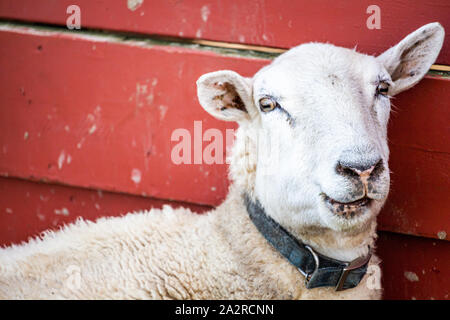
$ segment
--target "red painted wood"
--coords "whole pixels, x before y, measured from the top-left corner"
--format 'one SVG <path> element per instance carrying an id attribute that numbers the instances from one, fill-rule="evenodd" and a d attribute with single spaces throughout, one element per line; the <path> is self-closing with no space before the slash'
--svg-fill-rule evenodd
<path id="1" fill-rule="evenodd" d="M 223 57 L 211 52 L 172 47 L 155 46 L 150 48 L 77 39 L 67 36 L 41 36 L 2 32 L 0 38 L 2 45 L 0 52 L 0 106 L 0 120 L 1 136 L 0 171 L 15 176 L 34 179 L 46 179 L 74 185 L 205 204 L 218 204 L 227 192 L 226 165 L 175 165 L 171 160 L 171 148 L 179 142 L 171 142 L 171 134 L 175 129 L 186 128 L 193 133 L 194 120 L 202 120 L 203 132 L 210 128 L 234 128 L 234 124 L 218 121 L 209 116 L 197 103 L 195 81 L 202 73 L 221 68 L 236 68 L 244 74 L 250 75 L 268 61 Z M 137 183 L 131 179 L 137 169 L 141 174 L 141 181 Z"/>
<path id="2" fill-rule="evenodd" d="M 80 6 L 82 14 L 82 27 L 135 32 L 179 37 L 196 38 L 288 48 L 304 42 L 315 41 L 328 42 L 347 47 L 357 46 L 360 51 L 372 54 L 378 54 L 396 43 L 410 32 L 427 23 L 438 21 L 446 28 L 447 32 L 443 50 L 436 63 L 450 64 L 450 3 L 445 0 L 412 1 L 403 0 L 392 1 L 386 0 L 371 1 L 367 0 L 339 0 L 299 1 L 265 0 L 243 1 L 238 0 L 204 1 L 200 0 L 180 1 L 144 0 L 142 5 L 134 10 L 127 9 L 127 1 L 109 1 L 79 0 L 75 2 Z M 75 3 L 70 0 L 1 0 L 0 5 L 0 14 L 1 18 L 65 25 L 68 15 L 65 8 Z M 365 23 L 370 15 L 366 13 L 368 6 L 377 4 L 381 10 L 381 29 L 368 30 Z"/>
<path id="3" fill-rule="evenodd" d="M 377 253 L 382 260 L 381 266 L 382 272 L 382 280 L 384 291 L 383 299 L 442 299 L 449 300 L 450 288 L 450 242 L 396 234 L 383 232 L 380 232 L 377 242 Z"/>
<path id="4" fill-rule="evenodd" d="M 429 79 L 423 81 L 414 88 L 399 95 L 392 100 L 393 106 L 389 128 L 391 184 L 390 194 L 386 205 L 379 218 L 382 229 L 404 233 L 428 236 L 442 238 L 444 234 L 450 235 L 450 220 L 448 214 L 450 207 L 450 126 L 449 96 L 450 80 Z"/>
<path id="5" fill-rule="evenodd" d="M 59 185 L 54 185 L 10 178 L 0 178 L 0 246 L 19 243 L 37 235 L 41 232 L 50 229 L 54 230 L 67 223 L 73 222 L 80 217 L 92 221 L 105 216 L 118 216 L 134 211 L 161 207 L 166 204 L 177 207 L 183 206 L 200 213 L 211 208 L 210 207 L 150 198 L 85 189 Z"/>
<path id="6" fill-rule="evenodd" d="M 223 56 L 207 51 L 162 46 L 144 47 L 129 43 L 113 43 L 58 33 L 39 35 L 29 31 L 0 31 L 0 129 L 0 173 L 32 180 L 44 179 L 77 186 L 211 205 L 217 205 L 225 198 L 228 184 L 225 165 L 175 165 L 170 158 L 171 149 L 177 143 L 170 140 L 173 129 L 186 128 L 193 134 L 194 121 L 202 120 L 203 132 L 208 128 L 235 128 L 234 124 L 217 121 L 205 113 L 197 102 L 195 81 L 203 73 L 220 69 L 233 69 L 249 77 L 268 60 Z M 397 110 L 393 115 L 390 132 L 392 158 L 391 162 L 393 189 L 387 205 L 380 218 L 381 229 L 437 237 L 438 232 L 450 233 L 449 220 L 444 217 L 449 208 L 449 156 L 448 105 L 450 80 L 427 78 L 417 87 L 393 100 Z M 138 184 L 132 180 L 133 169 L 141 171 L 141 180 Z"/>

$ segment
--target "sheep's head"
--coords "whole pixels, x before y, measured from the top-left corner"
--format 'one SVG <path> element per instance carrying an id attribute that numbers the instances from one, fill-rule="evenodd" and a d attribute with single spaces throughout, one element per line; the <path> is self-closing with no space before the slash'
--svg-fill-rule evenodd
<path id="1" fill-rule="evenodd" d="M 241 181 L 245 190 L 260 201 L 267 213 L 283 225 L 292 227 L 315 226 L 330 228 L 334 230 L 355 230 L 368 224 L 376 215 L 384 203 L 389 191 L 389 181 L 387 127 L 390 111 L 390 97 L 415 85 L 426 73 L 434 62 L 443 43 L 444 31 L 440 24 L 432 23 L 420 28 L 378 57 L 361 54 L 356 51 L 327 44 L 311 43 L 298 46 L 281 55 L 250 78 L 245 78 L 232 71 L 218 71 L 203 75 L 197 82 L 199 101 L 207 112 L 219 119 L 230 121 L 237 121 L 240 125 L 230 166 L 233 179 Z"/>

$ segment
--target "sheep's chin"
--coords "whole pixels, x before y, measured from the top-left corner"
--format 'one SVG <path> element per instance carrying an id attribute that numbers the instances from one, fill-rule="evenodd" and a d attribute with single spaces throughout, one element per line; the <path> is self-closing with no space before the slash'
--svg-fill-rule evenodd
<path id="1" fill-rule="evenodd" d="M 325 205 L 334 215 L 339 216 L 345 219 L 352 219 L 360 216 L 366 214 L 370 214 L 371 209 L 374 199 L 366 197 L 350 202 L 345 203 L 335 200 L 329 196 L 324 194 L 322 198 Z"/>
<path id="2" fill-rule="evenodd" d="M 337 214 L 333 207 L 322 198 L 319 205 L 318 211 L 321 217 L 321 221 L 326 227 L 336 231 L 349 232 L 357 232 L 365 229 L 367 225 L 375 219 L 382 207 L 384 200 L 371 200 L 368 205 L 360 206 L 355 210 L 357 211 L 352 217 L 350 213 L 346 216 L 342 214 Z"/>

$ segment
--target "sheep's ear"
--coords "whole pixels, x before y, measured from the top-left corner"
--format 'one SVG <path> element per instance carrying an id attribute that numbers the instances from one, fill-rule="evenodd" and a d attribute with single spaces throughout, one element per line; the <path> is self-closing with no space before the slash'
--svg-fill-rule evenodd
<path id="1" fill-rule="evenodd" d="M 389 72 L 394 83 L 393 87 L 388 94 L 394 95 L 413 86 L 421 80 L 435 61 L 439 53 L 443 43 L 445 33 L 443 27 L 438 23 L 430 23 L 420 28 L 407 36 L 395 46 L 389 49 L 376 58 L 381 61 L 387 71 Z"/>
<path id="2" fill-rule="evenodd" d="M 237 121 L 237 122 L 249 120 L 256 116 L 256 111 L 252 99 L 252 84 L 251 79 L 242 77 L 234 71 L 223 70 L 202 75 L 197 81 L 197 91 L 199 102 L 206 111 L 216 118 L 227 121 Z"/>

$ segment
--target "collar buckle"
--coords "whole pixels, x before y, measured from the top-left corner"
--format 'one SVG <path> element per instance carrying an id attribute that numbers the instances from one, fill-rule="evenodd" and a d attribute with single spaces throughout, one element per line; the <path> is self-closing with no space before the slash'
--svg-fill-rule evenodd
<path id="1" fill-rule="evenodd" d="M 310 247 L 311 246 L 305 245 L 305 248 L 309 250 L 311 253 L 315 263 L 315 267 L 314 271 L 306 274 L 301 270 L 299 269 L 304 275 L 305 277 L 305 284 L 307 288 L 309 288 L 308 284 L 311 279 L 318 269 L 319 267 L 319 258 L 318 254 Z"/>
<path id="2" fill-rule="evenodd" d="M 371 257 L 371 253 L 369 252 L 367 256 L 359 257 L 352 261 L 347 264 L 347 265 L 342 271 L 341 275 L 337 284 L 335 288 L 335 291 L 341 291 L 344 289 L 344 285 L 348 276 L 351 271 L 362 267 L 366 265 L 369 261 Z"/>

